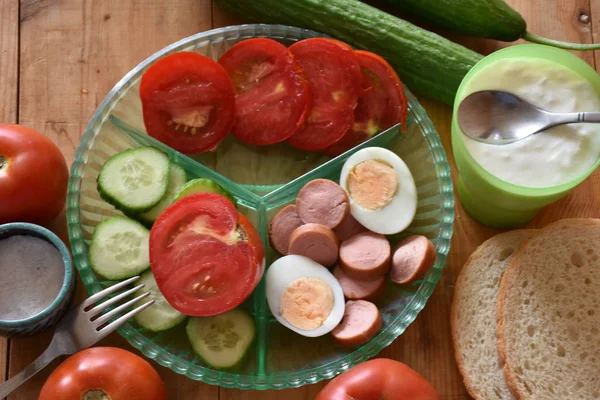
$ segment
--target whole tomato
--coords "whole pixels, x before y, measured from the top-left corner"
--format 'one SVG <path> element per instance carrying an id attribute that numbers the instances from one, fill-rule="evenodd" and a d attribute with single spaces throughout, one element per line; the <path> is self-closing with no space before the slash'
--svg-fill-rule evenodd
<path id="1" fill-rule="evenodd" d="M 8 124 L 0 124 L 0 224 L 10 222 L 29 222 L 43 224 L 50 222 L 61 212 L 65 204 L 69 171 L 64 158 L 59 149 L 51 140 L 34 130 L 23 126 Z"/>
<path id="2" fill-rule="evenodd" d="M 149 363 L 140 357 L 123 349 L 107 347 L 96 347 L 87 349 L 77 353 L 66 360 L 48 377 L 37 400 L 164 400 L 168 399 L 165 386 L 158 374 Z"/>
<path id="3" fill-rule="evenodd" d="M 397 361 L 386 359 L 374 359 L 358 365 L 343 373 L 329 382 L 317 396 L 315 400 L 439 400 L 439 396 L 431 384 L 416 372 L 406 365 Z"/>

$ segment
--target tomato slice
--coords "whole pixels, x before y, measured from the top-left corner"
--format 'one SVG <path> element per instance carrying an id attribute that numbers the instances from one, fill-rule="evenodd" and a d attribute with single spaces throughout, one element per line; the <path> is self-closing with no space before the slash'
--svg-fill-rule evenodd
<path id="1" fill-rule="evenodd" d="M 242 41 L 231 48 L 220 58 L 219 63 L 224 67 L 232 81 L 236 97 L 236 119 L 231 133 L 244 142 L 256 145 L 266 145 L 284 141 L 297 131 L 304 123 L 310 109 L 311 98 L 307 82 L 287 47 L 273 40 L 264 38 L 256 38 Z"/>
<path id="2" fill-rule="evenodd" d="M 382 57 L 370 52 L 361 50 L 355 52 L 363 74 L 363 92 L 359 98 L 354 114 L 355 120 L 352 128 L 337 142 L 324 152 L 329 155 L 336 156 L 365 141 L 382 131 L 400 122 L 404 130 L 408 109 L 406 97 L 401 82 L 394 70 Z"/>
<path id="3" fill-rule="evenodd" d="M 322 150 L 336 142 L 352 127 L 354 120 L 354 109 L 361 91 L 362 74 L 356 57 L 352 49 L 342 42 L 321 38 L 301 40 L 290 47 L 290 51 L 294 56 L 308 80 L 313 100 L 311 111 L 304 126 L 288 139 L 289 144 L 302 150 Z"/>
<path id="4" fill-rule="evenodd" d="M 238 213 L 232 203 L 225 197 L 212 193 L 200 193 L 185 197 L 172 205 L 163 213 L 152 227 L 150 237 L 150 264 L 159 289 L 170 304 L 179 311 L 187 315 L 196 316 L 207 316 L 219 314 L 235 308 L 249 296 L 260 281 L 264 271 L 264 249 L 258 233 L 246 217 Z"/>
<path id="5" fill-rule="evenodd" d="M 222 141 L 232 128 L 235 116 L 235 96 L 231 82 L 226 72 L 218 63 L 207 57 L 191 52 L 179 52 L 160 59 L 145 72 L 141 79 L 140 92 L 145 126 L 149 135 L 183 153 L 190 154 L 213 149 Z"/>

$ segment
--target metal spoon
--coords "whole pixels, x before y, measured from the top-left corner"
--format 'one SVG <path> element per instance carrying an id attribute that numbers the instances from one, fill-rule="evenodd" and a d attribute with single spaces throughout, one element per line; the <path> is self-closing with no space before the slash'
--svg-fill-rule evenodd
<path id="1" fill-rule="evenodd" d="M 465 98 L 459 106 L 457 115 L 460 128 L 465 135 L 477 141 L 495 145 L 501 145 L 511 143 L 523 139 L 552 127 L 565 124 L 583 122 L 600 123 L 600 112 L 562 113 L 554 113 L 543 110 L 512 94 L 507 92 L 492 90 L 474 92 Z"/>

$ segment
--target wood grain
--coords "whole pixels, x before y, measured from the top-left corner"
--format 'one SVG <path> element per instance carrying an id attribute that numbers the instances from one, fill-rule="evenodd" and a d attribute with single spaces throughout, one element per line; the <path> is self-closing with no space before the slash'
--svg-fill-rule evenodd
<path id="1" fill-rule="evenodd" d="M 110 89 L 130 70 L 150 55 L 172 42 L 211 27 L 211 0 L 147 1 L 124 2 L 117 0 L 95 1 L 68 0 L 54 1 L 25 0 L 21 2 L 20 123 L 34 128 L 51 138 L 62 150 L 68 163 L 72 162 L 75 150 L 89 118 Z M 210 400 L 218 398 L 218 388 L 193 381 L 153 363 L 167 384 L 171 399 L 200 398 Z M 50 340 L 51 332 L 46 332 L 31 338 L 11 341 L 10 375 L 17 373 L 41 353 Z M 9 400 L 30 400 L 36 398 L 45 379 L 59 361 L 55 361 L 52 365 L 10 396 Z M 123 347 L 137 353 L 116 333 L 100 343 L 104 345 Z M 54 229 L 65 234 L 63 217 Z M 86 295 L 80 284 L 77 297 L 81 299 Z M 13 17 L 12 21 L 16 23 L 18 18 Z"/>
<path id="2" fill-rule="evenodd" d="M 21 1 L 20 54 L 17 54 L 19 9 L 17 0 L 0 0 L 0 105 L 0 120 L 16 121 L 18 103 L 19 122 L 37 129 L 47 135 L 59 145 L 70 163 L 86 124 L 95 109 L 115 83 L 140 61 L 166 45 L 183 37 L 209 28 L 241 23 L 206 0 L 182 0 L 178 1 L 140 0 L 125 2 L 114 0 L 95 1 L 89 0 L 25 0 Z M 431 381 L 443 399 L 468 399 L 453 358 L 449 334 L 449 311 L 456 277 L 471 252 L 482 242 L 499 231 L 483 227 L 472 220 L 457 202 L 452 248 L 445 271 L 425 309 L 403 335 L 379 355 L 404 361 Z M 581 42 L 600 42 L 600 0 L 508 0 L 525 17 L 531 32 L 554 39 Z M 204 399 L 312 399 L 324 383 L 298 389 L 275 392 L 245 392 L 228 389 L 218 389 L 177 375 L 164 368 L 157 368 L 168 386 L 170 398 L 179 400 Z M 600 217 L 600 174 L 596 172 L 570 195 L 558 203 L 545 209 L 530 225 L 536 228 L 568 216 Z M 48 332 L 32 338 L 11 341 L 10 374 L 18 372 L 42 351 L 51 336 Z M 452 166 L 453 178 L 456 172 L 450 149 L 450 108 L 435 101 L 420 99 L 438 129 Z M 29 400 L 35 398 L 45 378 L 58 361 L 12 396 L 10 400 Z M 452 36 L 456 40 L 485 54 L 511 44 Z M 121 337 L 112 335 L 100 344 L 132 349 Z M 598 52 L 578 53 L 591 65 L 597 65 Z M 3 369 L 6 356 L 0 340 L 0 380 L 4 377 Z M 64 236 L 64 217 L 53 228 Z M 17 102 L 17 74 L 20 70 L 20 89 Z M 82 298 L 85 292 L 79 284 L 77 297 Z M 16 65 L 20 55 L 20 69 Z"/>
<path id="3" fill-rule="evenodd" d="M 18 0 L 0 0 L 0 108 L 0 123 L 17 123 L 18 76 L 18 19 L 19 5 Z M 7 378 L 8 350 L 9 340 L 0 337 L 0 382 L 2 382 Z"/>

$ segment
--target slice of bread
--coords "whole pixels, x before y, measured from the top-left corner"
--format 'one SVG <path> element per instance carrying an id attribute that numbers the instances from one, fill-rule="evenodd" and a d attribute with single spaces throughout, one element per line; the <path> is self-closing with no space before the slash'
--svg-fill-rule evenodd
<path id="1" fill-rule="evenodd" d="M 566 219 L 549 225 L 528 241 L 515 256 L 502 280 L 498 302 L 498 349 L 503 362 L 506 381 L 518 399 L 552 400 L 557 399 L 600 399 L 600 220 L 588 219 Z"/>
<path id="2" fill-rule="evenodd" d="M 456 283 L 451 313 L 451 327 L 455 356 L 467 390 L 473 398 L 482 400 L 501 399 L 514 399 L 507 386 L 504 377 L 497 349 L 496 324 L 497 298 L 501 279 L 513 256 L 525 241 L 535 234 L 536 230 L 516 230 L 494 236 L 479 246 L 471 256 L 461 271 Z"/>

